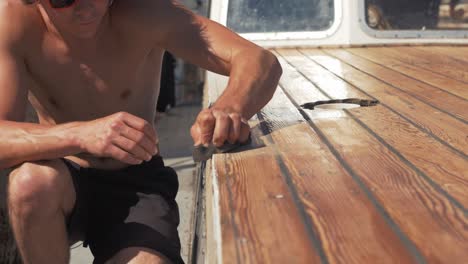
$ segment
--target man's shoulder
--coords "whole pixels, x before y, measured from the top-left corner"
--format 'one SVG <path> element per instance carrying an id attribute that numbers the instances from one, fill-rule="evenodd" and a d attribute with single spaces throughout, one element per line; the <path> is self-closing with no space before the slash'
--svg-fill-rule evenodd
<path id="1" fill-rule="evenodd" d="M 23 4 L 22 1 L 6 0 L 2 0 L 0 3 L 0 44 L 6 45 L 13 45 L 16 47 L 21 47 L 28 43 L 30 37 L 29 33 L 33 32 L 35 26 L 37 28 L 37 20 L 38 14 L 35 6 L 27 5 Z"/>

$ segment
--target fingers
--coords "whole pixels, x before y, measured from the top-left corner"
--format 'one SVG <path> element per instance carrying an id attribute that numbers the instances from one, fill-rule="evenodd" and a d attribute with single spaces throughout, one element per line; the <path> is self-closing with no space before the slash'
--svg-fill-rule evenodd
<path id="1" fill-rule="evenodd" d="M 143 119 L 125 112 L 121 112 L 116 114 L 117 118 L 122 122 L 119 131 L 121 135 L 134 142 L 141 148 L 145 150 L 149 155 L 153 156 L 159 153 L 158 146 L 159 140 L 155 128 Z M 123 144 L 122 140 L 120 139 L 121 143 Z M 127 143 L 127 145 L 131 143 Z"/>
<path id="2" fill-rule="evenodd" d="M 139 159 L 134 157 L 133 155 L 123 150 L 116 146 L 112 145 L 110 146 L 109 146 L 107 155 L 120 161 L 125 163 L 135 165 L 143 163 L 141 162 L 143 161 Z"/>
<path id="3" fill-rule="evenodd" d="M 229 115 L 230 118 L 232 123 L 228 139 L 229 143 L 234 144 L 240 138 L 242 123 L 241 117 L 239 114 L 233 113 Z"/>
<path id="4" fill-rule="evenodd" d="M 244 143 L 248 141 L 250 136 L 250 126 L 246 123 L 243 122 L 241 128 L 241 130 L 240 135 L 238 140 L 239 142 Z"/>
<path id="5" fill-rule="evenodd" d="M 203 109 L 199 114 L 194 125 L 191 130 L 192 136 L 194 139 L 195 145 L 208 145 L 212 140 L 214 130 L 216 122 L 216 118 L 215 118 L 210 109 Z"/>
<path id="6" fill-rule="evenodd" d="M 126 127 L 121 130 L 120 134 L 124 137 L 128 139 L 136 145 L 144 150 L 146 154 L 152 156 L 156 155 L 158 151 L 157 144 L 154 139 L 149 138 L 148 135 L 142 132 L 130 127 Z"/>
<path id="7" fill-rule="evenodd" d="M 219 147 L 223 146 L 225 142 L 230 134 L 230 132 L 232 125 L 232 121 L 230 117 L 226 113 L 218 111 L 214 111 L 213 114 L 216 119 L 214 132 L 212 141 L 215 146 Z"/>
<path id="8" fill-rule="evenodd" d="M 124 137 L 116 137 L 118 138 L 114 138 L 112 143 L 116 146 L 120 148 L 122 150 L 130 154 L 135 158 L 142 161 L 143 160 L 149 161 L 152 157 L 152 155 L 150 154 L 144 149 L 136 142 L 131 140 Z"/>
<path id="9" fill-rule="evenodd" d="M 232 144 L 239 142 L 245 142 L 248 140 L 250 132 L 250 128 L 247 122 L 243 120 L 240 114 L 236 113 L 227 113 L 221 110 L 205 109 L 200 113 L 191 129 L 191 133 L 195 143 L 195 145 L 207 145 L 211 143 L 220 148 L 227 141 Z"/>
<path id="10" fill-rule="evenodd" d="M 155 128 L 151 125 L 145 120 L 130 114 L 124 113 L 118 113 L 123 116 L 122 117 L 124 123 L 133 128 L 139 131 L 142 131 L 144 134 L 157 143 L 158 139 L 157 134 Z"/>

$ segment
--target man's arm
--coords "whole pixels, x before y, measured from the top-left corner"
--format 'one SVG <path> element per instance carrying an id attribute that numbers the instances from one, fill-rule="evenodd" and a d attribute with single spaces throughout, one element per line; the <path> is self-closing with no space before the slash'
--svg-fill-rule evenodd
<path id="1" fill-rule="evenodd" d="M 20 48 L 14 38 L 16 34 L 15 29 L 10 28 L 5 24 L 1 24 L 0 27 L 0 135 L 0 168 L 6 168 L 28 160 L 33 160 L 53 158 L 66 155 L 74 152 L 75 148 L 73 140 L 66 138 L 65 127 L 56 127 L 52 131 L 50 126 L 28 123 L 19 123 L 25 119 L 25 112 L 27 101 L 27 87 L 31 81 L 26 72 L 26 68 L 20 54 Z"/>
<path id="2" fill-rule="evenodd" d="M 276 88 L 281 72 L 281 68 L 275 56 L 270 52 L 244 39 L 225 27 L 204 17 L 195 14 L 174 2 L 168 5 L 168 10 L 165 14 L 165 36 L 162 40 L 162 46 L 181 58 L 208 70 L 231 77 L 228 86 L 223 94 L 214 105 L 215 108 L 227 108 L 241 114 L 244 118 L 248 119 L 261 109 L 271 98 Z"/>
<path id="3" fill-rule="evenodd" d="M 22 46 L 29 42 L 21 38 L 26 34 L 21 32 L 21 22 L 11 6 L 3 6 L 0 2 L 0 169 L 11 167 L 26 161 L 30 161 L 54 159 L 86 152 L 98 157 L 109 157 L 130 164 L 137 164 L 149 159 L 157 152 L 156 145 L 156 135 L 153 129 L 146 121 L 126 113 L 118 113 L 111 116 L 88 122 L 76 122 L 58 125 L 49 125 L 29 123 L 23 123 L 27 101 L 28 86 L 34 85 L 25 64 L 25 57 L 22 51 L 27 50 Z"/>
<path id="4" fill-rule="evenodd" d="M 170 50 L 173 54 L 201 67 L 230 77 L 228 85 L 224 92 L 214 104 L 210 110 L 202 110 L 192 131 L 196 143 L 208 143 L 210 137 L 217 146 L 222 145 L 226 139 L 232 143 L 237 140 L 244 141 L 248 138 L 248 129 L 244 129 L 246 125 L 242 120 L 247 120 L 260 110 L 271 98 L 277 86 L 282 70 L 278 61 L 272 53 L 246 40 L 218 23 L 192 13 L 174 1 L 152 1 L 159 2 L 159 6 L 150 11 L 157 13 L 151 26 L 159 31 L 153 32 L 159 36 L 159 45 L 165 49 Z M 214 134 L 211 138 L 209 131 Z"/>

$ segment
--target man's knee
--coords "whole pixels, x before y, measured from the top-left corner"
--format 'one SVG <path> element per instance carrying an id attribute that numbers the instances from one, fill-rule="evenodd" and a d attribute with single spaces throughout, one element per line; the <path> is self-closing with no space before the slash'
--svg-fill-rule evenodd
<path id="1" fill-rule="evenodd" d="M 67 182 L 66 175 L 62 175 L 64 170 L 65 165 L 59 160 L 53 161 L 29 162 L 24 163 L 12 171 L 9 176 L 8 197 L 8 202 L 10 210 L 18 214 L 27 215 L 31 215 L 36 213 L 47 214 L 53 213 L 61 209 L 63 202 L 63 195 L 67 186 Z"/>

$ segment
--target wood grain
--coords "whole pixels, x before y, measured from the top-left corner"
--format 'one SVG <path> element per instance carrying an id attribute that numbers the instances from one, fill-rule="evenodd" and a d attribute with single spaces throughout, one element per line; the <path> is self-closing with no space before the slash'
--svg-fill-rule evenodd
<path id="1" fill-rule="evenodd" d="M 383 55 L 389 56 L 405 63 L 425 69 L 435 73 L 443 75 L 457 80 L 468 84 L 468 73 L 466 70 L 468 64 L 458 61 L 452 60 L 444 56 L 430 56 L 430 54 L 420 51 L 411 47 L 389 47 L 378 49 Z"/>
<path id="2" fill-rule="evenodd" d="M 266 177 L 259 172 L 274 174 L 277 165 L 282 163 L 284 167 L 281 171 L 282 177 L 289 177 L 289 185 L 297 195 L 296 207 L 303 207 L 308 228 L 315 232 L 315 239 L 320 245 L 309 246 L 309 252 L 321 247 L 328 263 L 355 263 L 383 261 L 383 263 L 412 263 L 415 257 L 399 242 L 399 238 L 352 179 L 328 150 L 326 146 L 304 121 L 280 89 L 269 104 L 261 112 L 261 125 L 254 128 L 254 135 L 258 135 L 258 128 L 261 128 L 261 133 L 266 135 L 264 141 L 267 147 L 267 153 L 261 155 L 265 157 L 274 153 L 280 158 L 273 164 L 262 162 L 246 153 L 217 155 L 216 161 L 219 180 L 231 169 L 233 176 L 231 194 L 237 196 L 231 201 L 235 209 L 229 214 L 222 210 L 222 217 L 235 214 L 236 229 L 245 230 L 252 225 L 252 231 L 246 233 L 250 235 L 260 232 L 263 226 L 269 226 L 271 231 L 282 234 L 289 239 L 299 234 L 273 227 L 271 223 L 266 223 L 253 213 L 244 213 L 240 208 L 253 208 L 250 204 L 263 197 L 262 183 L 248 183 L 240 176 L 246 173 L 246 179 L 253 181 L 252 177 L 267 180 L 270 186 L 270 177 Z M 276 246 L 289 248 L 270 234 L 265 234 L 275 245 L 268 246 L 256 240 L 246 245 L 259 247 L 253 251 L 238 245 L 241 263 L 283 263 L 277 256 L 273 262 L 269 255 L 279 252 Z M 233 259 L 232 250 L 224 249 L 228 245 L 231 249 L 232 231 L 227 231 L 231 234 L 223 234 L 223 262 Z M 288 197 L 284 192 L 271 192 L 276 199 L 281 200 Z M 229 159 L 240 155 L 245 161 L 236 165 Z M 249 192 L 245 188 L 251 185 L 256 186 L 256 193 L 247 198 Z M 314 262 L 295 262 L 290 256 L 300 257 L 302 255 L 288 254 L 289 258 L 285 263 L 316 263 Z M 225 202 L 222 208 L 227 208 L 226 191 L 221 191 L 220 195 Z M 276 216 L 283 219 L 289 218 L 288 213 Z M 270 212 L 267 219 L 274 218 L 276 214 Z M 220 190 L 227 185 L 220 180 Z M 256 168 L 260 171 L 249 173 Z M 228 227 L 223 227 L 223 232 Z"/>
<path id="3" fill-rule="evenodd" d="M 295 116 L 299 114 L 281 91 L 277 95 L 261 113 L 267 123 L 272 123 L 274 128 L 271 133 L 271 142 L 279 154 L 287 169 L 291 182 L 297 191 L 298 197 L 302 202 L 312 225 L 317 232 L 317 237 L 320 241 L 327 259 L 331 263 L 361 263 L 365 262 L 378 263 L 408 263 L 413 262 L 415 257 L 405 248 L 398 237 L 360 187 L 345 170 L 316 133 L 305 123 L 282 128 L 277 125 L 284 122 L 284 116 Z"/>
<path id="4" fill-rule="evenodd" d="M 459 152 L 465 157 L 467 156 L 468 130 L 468 125 L 414 98 L 406 93 L 392 87 L 371 76 L 352 67 L 348 64 L 363 59 L 348 52 L 343 50 L 326 49 L 327 56 L 314 56 L 314 50 L 303 52 L 312 56 L 312 59 L 322 65 L 326 64 L 326 68 L 353 86 L 358 87 L 361 93 L 369 94 L 378 99 L 385 106 L 397 113 L 422 129 L 427 133 L 434 136 L 437 140 Z M 330 55 L 337 58 L 338 60 L 330 59 Z"/>
<path id="5" fill-rule="evenodd" d="M 373 108 L 365 108 L 349 110 L 341 115 L 335 114 L 335 118 L 327 118 L 315 113 L 311 115 L 313 124 L 327 139 L 332 146 L 336 153 L 363 182 L 371 192 L 370 196 L 375 198 L 385 209 L 385 211 L 415 244 L 417 248 L 429 262 L 459 263 L 460 260 L 468 258 L 468 233 L 466 229 L 468 220 L 463 208 L 458 208 L 442 193 L 418 174 L 413 167 L 401 160 L 400 156 L 376 138 L 358 122 L 352 116 L 356 111 L 370 113 L 380 110 L 381 106 Z M 312 63 L 299 54 L 293 51 L 280 50 L 279 52 L 288 62 L 282 61 L 284 73 L 281 84 L 298 105 L 316 99 L 317 90 L 312 92 L 305 91 L 304 86 L 309 87 L 310 80 L 325 91 L 334 90 L 336 86 L 334 81 L 326 82 L 328 76 L 324 71 L 314 67 Z M 389 126 L 385 116 L 374 117 L 381 127 L 399 135 L 409 133 L 399 128 L 395 129 Z M 296 67 L 311 80 L 297 74 L 297 72 L 289 63 Z M 327 110 L 314 110 L 306 113 L 325 111 Z M 345 85 L 338 85 L 342 90 Z M 305 85 L 297 85 L 301 81 Z"/>
<path id="6" fill-rule="evenodd" d="M 426 76 L 420 76 L 421 79 L 415 79 L 392 69 L 390 69 L 367 59 L 352 59 L 351 64 L 358 69 L 392 86 L 396 89 L 403 91 L 428 104 L 439 110 L 451 114 L 467 123 L 468 117 L 468 111 L 465 110 L 468 100 L 459 97 L 449 92 L 427 84 L 421 81 L 426 79 Z M 348 52 L 364 57 L 369 51 L 366 49 L 347 49 Z M 468 84 L 463 83 L 460 87 L 465 93 L 468 89 Z M 446 90 L 450 90 L 450 86 L 446 86 Z M 374 61 L 378 60 L 376 56 Z M 434 74 L 426 74 L 430 76 Z"/>
<path id="7" fill-rule="evenodd" d="M 319 263 L 320 261 L 308 237 L 303 223 L 298 215 L 297 209 L 282 178 L 282 173 L 271 150 L 264 148 L 249 153 L 224 155 L 216 161 L 216 169 L 219 181 L 221 204 L 221 223 L 222 233 L 223 263 Z M 279 196 L 283 199 L 275 198 Z"/>
<path id="8" fill-rule="evenodd" d="M 430 106 L 402 91 L 397 90 L 335 58 L 320 51 L 280 51 L 288 63 L 281 57 L 284 73 L 281 84 L 296 104 L 331 98 L 359 97 L 364 98 L 376 97 L 384 103 L 380 107 L 346 110 L 316 110 L 307 112 L 307 117 L 314 121 L 309 125 L 281 89 L 277 91 L 272 101 L 252 120 L 254 145 L 252 149 L 236 153 L 216 155 L 213 160 L 216 185 L 210 186 L 218 190 L 221 234 L 222 263 L 424 263 L 457 263 L 468 258 L 468 224 L 466 207 L 468 203 L 468 183 L 466 153 L 466 126 L 455 118 L 443 113 L 427 117 Z M 217 78 L 215 87 L 209 87 L 210 101 L 215 101 L 226 85 L 226 79 Z"/>
<path id="9" fill-rule="evenodd" d="M 422 46 L 418 46 L 414 47 L 425 52 L 434 53 L 436 53 L 443 56 L 447 56 L 453 59 L 457 60 L 461 60 L 468 63 L 468 48 L 465 46 L 456 47 L 454 46 L 428 46 L 430 47 Z"/>
<path id="10" fill-rule="evenodd" d="M 218 183 L 219 197 L 222 239 L 222 257 L 223 263 L 320 263 L 320 259 L 312 243 L 295 203 L 283 178 L 282 172 L 277 162 L 277 158 L 270 147 L 263 147 L 259 145 L 263 133 L 260 126 L 254 124 L 253 135 L 254 149 L 238 153 L 215 155 L 214 160 L 214 175 Z M 298 124 L 298 120 L 286 118 L 290 122 Z M 223 84 L 219 89 L 225 89 Z M 281 199 L 276 198 L 280 195 Z"/>
<path id="11" fill-rule="evenodd" d="M 396 112 L 385 106 L 369 108 L 356 109 L 352 112 L 357 116 L 373 131 L 406 159 L 417 167 L 423 173 L 427 175 L 445 191 L 459 201 L 464 207 L 468 207 L 468 176 L 466 172 L 468 165 L 466 159 L 454 152 L 449 148 L 409 122 Z M 298 70 L 308 77 L 310 81 L 316 84 L 323 92 L 334 98 L 339 98 L 345 89 L 350 97 L 366 97 L 359 89 L 340 78 L 344 76 L 336 68 L 346 69 L 346 64 L 334 58 L 326 56 L 323 52 L 316 50 L 303 51 L 310 56 L 309 60 L 296 51 L 280 52 L 294 65 L 298 66 Z M 313 111 L 308 113 L 315 119 L 318 114 Z M 439 155 L 427 155 L 427 153 L 436 153 Z M 308 94 L 317 94 L 316 90 Z M 341 86 L 341 91 L 335 88 Z M 362 81 L 361 86 L 366 85 Z"/>
<path id="12" fill-rule="evenodd" d="M 468 93 L 467 84 L 434 72 L 409 64 L 403 62 L 384 54 L 379 48 L 353 48 L 347 50 L 352 53 L 367 59 L 382 66 L 418 80 L 419 81 L 433 86 L 460 97 L 464 99 L 468 99 Z"/>
<path id="13" fill-rule="evenodd" d="M 264 119 L 261 124 L 262 133 L 267 135 L 264 141 L 267 146 L 273 148 L 280 158 L 279 163 L 283 163 L 285 167 L 282 171 L 283 177 L 290 177 L 289 185 L 294 189 L 300 202 L 295 207 L 304 207 L 309 226 L 315 234 L 315 238 L 321 245 L 315 247 L 322 247 L 327 261 L 334 263 L 360 263 L 368 261 L 383 261 L 383 263 L 411 263 L 415 257 L 400 243 L 400 239 L 364 194 L 360 191 L 360 187 L 356 184 L 327 149 L 327 147 L 302 119 L 298 112 L 282 92 L 278 91 L 272 101 L 262 111 L 260 115 Z M 243 228 L 247 225 L 261 226 L 261 220 L 254 218 L 247 220 L 247 216 L 241 219 L 242 214 L 236 208 L 234 215 L 241 217 L 238 222 Z M 252 164 L 238 164 L 233 171 L 246 172 L 256 169 Z M 216 172 L 223 174 L 223 164 L 232 162 L 225 160 L 217 160 L 216 164 L 220 165 Z M 257 263 L 270 263 L 267 254 L 255 259 Z M 241 261 L 249 262 L 253 253 L 241 253 Z M 234 195 L 242 195 L 247 191 L 232 187 Z M 223 256 L 233 256 L 228 252 L 223 252 Z M 305 263 L 288 260 L 287 263 Z M 247 186 L 237 182 L 234 186 Z M 227 241 L 223 236 L 223 247 Z M 234 204 L 240 204 L 236 198 Z M 267 166 L 274 168 L 274 163 Z M 241 248 L 240 252 L 249 251 Z M 233 154 L 227 154 L 223 157 L 228 157 Z M 246 204 L 243 208 L 251 208 Z M 273 263 L 283 263 L 277 260 Z M 266 167 L 262 171 L 269 171 Z M 249 199 L 242 199 L 248 203 Z M 250 199 L 259 199 L 256 196 Z M 241 154 L 244 158 L 246 153 Z"/>

